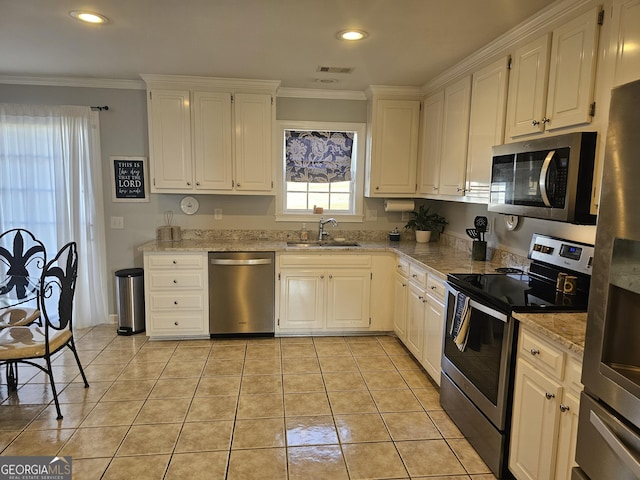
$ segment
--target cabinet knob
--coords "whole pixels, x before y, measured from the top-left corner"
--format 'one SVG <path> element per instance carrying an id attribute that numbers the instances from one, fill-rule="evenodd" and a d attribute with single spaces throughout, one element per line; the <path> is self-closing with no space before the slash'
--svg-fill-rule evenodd
<path id="1" fill-rule="evenodd" d="M 178 302 L 176 301 L 174 301 L 174 305 L 178 305 Z"/>
<path id="2" fill-rule="evenodd" d="M 437 287 L 433 285 L 429 288 L 432 290 L 436 290 L 437 288 Z"/>
<path id="3" fill-rule="evenodd" d="M 550 122 L 551 120 L 552 119 L 548 118 L 545 116 L 544 118 L 543 116 L 542 123 L 545 124 L 546 124 Z"/>
<path id="4" fill-rule="evenodd" d="M 424 297 L 422 296 L 418 296 L 419 301 L 420 300 L 424 300 Z"/>
<path id="5" fill-rule="evenodd" d="M 196 186 L 200 186 L 200 182 L 196 182 Z"/>
<path id="6" fill-rule="evenodd" d="M 238 183 L 237 182 L 236 187 L 240 187 L 241 185 L 242 184 Z"/>
<path id="7" fill-rule="evenodd" d="M 570 410 L 570 407 L 566 405 L 562 404 L 561 404 L 559 408 L 562 413 L 566 412 Z"/>
<path id="8" fill-rule="evenodd" d="M 178 320 L 177 322 L 176 320 L 174 323 L 175 326 L 178 326 L 179 324 Z"/>
<path id="9" fill-rule="evenodd" d="M 551 399 L 555 398 L 555 395 L 549 392 L 547 392 L 546 391 L 545 396 L 547 400 L 551 400 Z"/>
<path id="10" fill-rule="evenodd" d="M 402 286 L 403 288 L 407 287 L 407 284 L 403 283 L 402 282 Z"/>
<path id="11" fill-rule="evenodd" d="M 321 274 L 320 279 L 324 279 L 324 275 L 322 275 Z"/>
<path id="12" fill-rule="evenodd" d="M 333 278 L 331 274 L 329 275 L 329 279 L 332 279 Z"/>
<path id="13" fill-rule="evenodd" d="M 173 260 L 172 262 L 175 266 L 177 264 L 177 260 Z"/>
<path id="14" fill-rule="evenodd" d="M 191 186 L 191 182 L 187 182 L 187 186 Z"/>
<path id="15" fill-rule="evenodd" d="M 438 189 L 438 187 L 437 186 L 433 186 L 433 191 L 437 191 Z"/>
<path id="16" fill-rule="evenodd" d="M 530 351 L 530 353 L 534 356 L 541 354 L 539 350 L 535 348 L 531 348 Z"/>
<path id="17" fill-rule="evenodd" d="M 417 274 L 412 274 L 412 276 L 413 278 L 417 278 Z"/>
<path id="18" fill-rule="evenodd" d="M 458 194 L 460 192 L 464 192 L 464 188 L 458 187 L 457 186 L 457 190 Z"/>
<path id="19" fill-rule="evenodd" d="M 375 189 L 378 190 L 381 188 L 378 186 L 376 186 Z"/>
<path id="20" fill-rule="evenodd" d="M 532 123 L 532 127 L 533 125 L 534 127 L 540 124 L 540 122 L 536 120 L 534 120 L 530 123 Z"/>
<path id="21" fill-rule="evenodd" d="M 176 279 L 174 279 L 173 282 L 175 284 L 177 284 L 178 283 Z"/>

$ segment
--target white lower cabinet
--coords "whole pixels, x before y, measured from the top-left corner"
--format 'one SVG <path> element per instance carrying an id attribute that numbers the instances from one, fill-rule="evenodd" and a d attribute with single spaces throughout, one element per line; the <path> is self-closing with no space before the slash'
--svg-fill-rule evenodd
<path id="1" fill-rule="evenodd" d="M 436 383 L 440 385 L 442 347 L 444 324 L 445 320 L 444 311 L 445 285 L 442 277 L 426 271 L 422 265 L 399 258 L 397 262 L 397 270 L 394 279 L 394 331 L 397 336 L 421 364 Z M 406 267 L 402 262 L 408 263 Z"/>
<path id="2" fill-rule="evenodd" d="M 580 392 L 582 388 L 580 382 L 581 360 L 566 348 L 548 341 L 523 325 L 519 335 L 513 407 L 513 418 L 509 462 L 509 469 L 518 480 L 541 480 L 546 479 L 567 480 L 571 478 L 571 470 L 574 465 Z"/>
<path id="3" fill-rule="evenodd" d="M 185 253 L 145 252 L 144 257 L 145 309 L 146 334 L 153 338 L 207 338 L 209 334 L 207 253 Z"/>
<path id="4" fill-rule="evenodd" d="M 369 330 L 371 319 L 370 313 L 372 266 L 371 255 L 349 254 L 334 254 L 328 255 L 320 254 L 282 254 L 278 256 L 278 279 L 279 283 L 277 333 L 282 334 L 300 334 L 304 333 L 365 331 Z"/>

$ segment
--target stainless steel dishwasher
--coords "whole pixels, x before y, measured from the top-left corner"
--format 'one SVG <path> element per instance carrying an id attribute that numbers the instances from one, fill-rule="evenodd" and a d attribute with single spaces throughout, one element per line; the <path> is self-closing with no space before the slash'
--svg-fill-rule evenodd
<path id="1" fill-rule="evenodd" d="M 209 319 L 211 336 L 243 334 L 274 335 L 275 297 L 275 252 L 209 252 Z"/>

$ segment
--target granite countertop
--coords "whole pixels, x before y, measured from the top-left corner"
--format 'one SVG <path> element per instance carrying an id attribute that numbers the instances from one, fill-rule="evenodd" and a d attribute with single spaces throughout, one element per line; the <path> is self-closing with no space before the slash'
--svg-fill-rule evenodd
<path id="1" fill-rule="evenodd" d="M 512 267 L 525 268 L 515 256 L 502 255 L 489 261 L 472 261 L 470 253 L 439 243 L 418 243 L 411 241 L 392 242 L 388 241 L 358 241 L 359 247 L 324 247 L 320 246 L 300 247 L 287 246 L 286 241 L 270 240 L 234 240 L 190 239 L 170 242 L 151 241 L 140 246 L 139 251 L 150 252 L 267 251 L 294 253 L 315 252 L 335 253 L 348 251 L 353 253 L 390 252 L 419 262 L 431 273 L 444 277 L 450 273 L 493 273 L 497 267 Z M 514 313 L 514 318 L 530 326 L 551 340 L 555 341 L 581 356 L 583 355 L 587 313 Z"/>
<path id="2" fill-rule="evenodd" d="M 572 313 L 513 313 L 513 317 L 522 323 L 527 325 L 544 336 L 556 342 L 582 357 L 584 349 L 587 314 L 586 312 Z"/>

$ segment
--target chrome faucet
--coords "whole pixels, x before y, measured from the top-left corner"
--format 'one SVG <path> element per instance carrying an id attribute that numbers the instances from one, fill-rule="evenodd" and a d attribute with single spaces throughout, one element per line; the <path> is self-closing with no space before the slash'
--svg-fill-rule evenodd
<path id="1" fill-rule="evenodd" d="M 319 223 L 319 228 L 318 241 L 320 241 L 324 240 L 324 237 L 329 235 L 329 233 L 324 230 L 324 226 L 328 223 L 332 223 L 332 224 L 335 228 L 338 224 L 338 222 L 332 217 L 325 220 L 321 216 Z"/>

